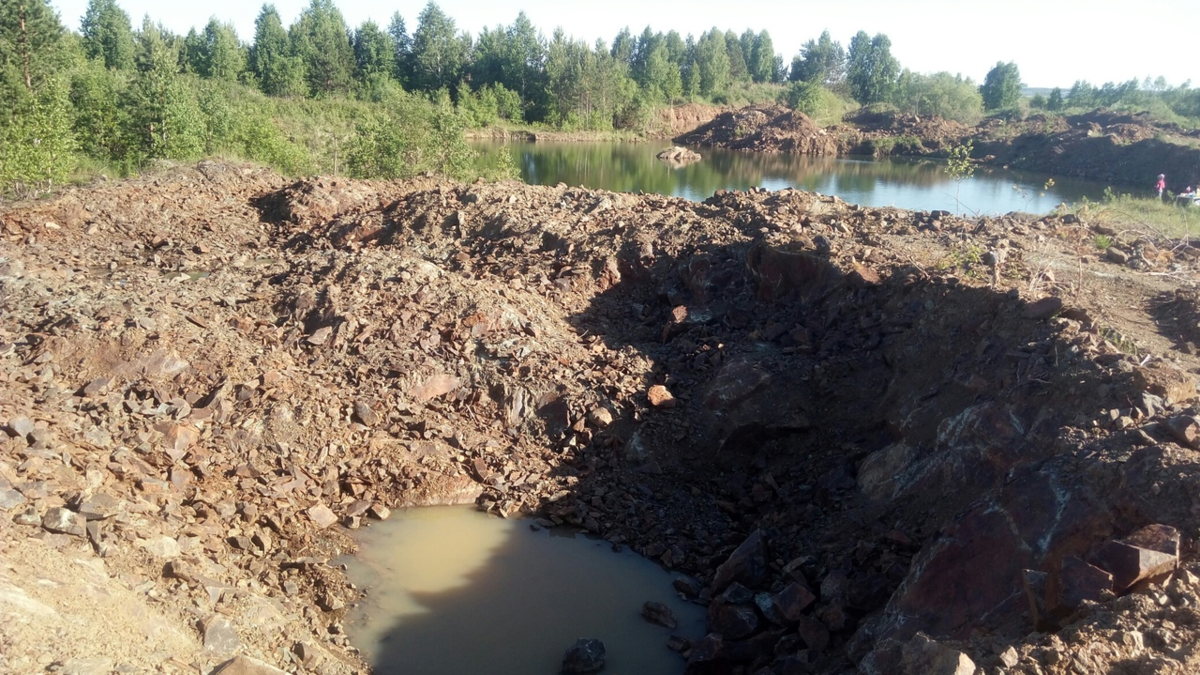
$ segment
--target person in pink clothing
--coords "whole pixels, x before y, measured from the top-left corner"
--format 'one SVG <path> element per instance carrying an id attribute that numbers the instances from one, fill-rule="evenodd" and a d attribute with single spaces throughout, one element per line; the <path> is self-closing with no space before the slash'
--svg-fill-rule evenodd
<path id="1" fill-rule="evenodd" d="M 1165 175 L 1160 173 L 1154 186 L 1157 191 L 1159 199 L 1161 200 L 1163 196 L 1164 191 L 1166 187 L 1165 179 Z"/>

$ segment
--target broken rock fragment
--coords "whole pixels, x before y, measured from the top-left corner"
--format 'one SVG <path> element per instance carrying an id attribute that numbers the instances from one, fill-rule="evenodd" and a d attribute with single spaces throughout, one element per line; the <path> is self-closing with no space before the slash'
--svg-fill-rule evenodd
<path id="1" fill-rule="evenodd" d="M 656 408 L 664 409 L 673 408 L 676 404 L 676 399 L 666 387 L 662 385 L 653 385 L 647 393 L 647 397 L 651 405 Z"/>
<path id="2" fill-rule="evenodd" d="M 329 507 L 323 504 L 319 504 L 312 507 L 307 510 L 308 515 L 319 528 L 326 529 L 338 521 L 337 517 Z"/>
<path id="3" fill-rule="evenodd" d="M 1180 536 L 1175 528 L 1163 525 L 1150 525 L 1136 532 L 1126 539 L 1110 541 L 1101 547 L 1094 555 L 1096 566 L 1112 574 L 1114 592 L 1122 594 L 1140 581 L 1164 574 L 1174 569 L 1178 563 Z"/>

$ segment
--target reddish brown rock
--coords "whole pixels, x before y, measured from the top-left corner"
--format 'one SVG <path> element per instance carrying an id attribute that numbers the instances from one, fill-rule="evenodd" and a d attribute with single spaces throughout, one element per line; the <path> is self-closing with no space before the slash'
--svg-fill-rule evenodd
<path id="1" fill-rule="evenodd" d="M 337 522 L 337 517 L 329 507 L 323 504 L 318 504 L 308 509 L 307 513 L 314 523 L 321 529 L 326 529 Z"/>
<path id="2" fill-rule="evenodd" d="M 1113 590 L 1113 578 L 1110 573 L 1092 565 L 1075 556 L 1067 556 L 1062 559 L 1060 568 L 1048 576 L 1046 588 L 1046 609 L 1052 616 L 1063 618 L 1081 607 L 1084 601 L 1102 602 L 1112 598 Z"/>
<path id="3" fill-rule="evenodd" d="M 1146 366 L 1135 369 L 1133 373 L 1133 384 L 1139 388 L 1166 399 L 1166 403 L 1185 403 L 1196 398 L 1197 394 L 1195 379 L 1187 373 L 1174 366 L 1160 362 L 1153 362 Z"/>
<path id="4" fill-rule="evenodd" d="M 903 675 L 974 675 L 976 667 L 973 661 L 964 653 L 939 643 L 922 634 L 917 634 L 904 645 L 902 651 Z"/>
<path id="5" fill-rule="evenodd" d="M 1016 472 L 998 496 L 984 500 L 958 518 L 913 560 L 911 573 L 889 603 L 880 637 L 913 635 L 918 630 L 935 637 L 963 637 L 976 628 L 1027 625 L 1020 615 L 1029 607 L 1022 585 L 1022 569 L 1041 569 L 1048 560 L 1085 551 L 1098 533 L 1109 531 L 1111 519 L 1109 511 L 1067 471 L 1061 472 L 1054 464 L 1046 464 L 1041 469 Z"/>
<path id="6" fill-rule="evenodd" d="M 803 615 L 799 618 L 797 630 L 799 635 L 807 647 L 811 650 L 818 653 L 824 651 L 828 646 L 830 639 L 829 630 L 818 620 L 810 616 Z"/>
<path id="7" fill-rule="evenodd" d="M 1200 449 L 1200 423 L 1195 416 L 1182 414 L 1170 417 L 1164 420 L 1163 424 L 1179 444 L 1194 449 Z"/>
<path id="8" fill-rule="evenodd" d="M 1025 308 L 1023 314 L 1025 318 L 1036 320 L 1044 320 L 1052 317 L 1061 312 L 1064 304 L 1061 298 L 1054 296 L 1050 296 L 1028 304 Z"/>
<path id="9" fill-rule="evenodd" d="M 673 408 L 676 404 L 676 399 L 664 385 L 654 385 L 647 391 L 647 397 L 650 403 L 653 407 L 662 409 Z"/>
<path id="10" fill-rule="evenodd" d="M 849 284 L 855 287 L 862 287 L 877 286 L 881 283 L 881 279 L 879 275 L 876 271 L 861 264 L 855 263 L 852 268 L 852 270 L 847 276 L 847 280 Z"/>
<path id="11" fill-rule="evenodd" d="M 1172 533 L 1164 531 L 1165 526 L 1150 526 L 1156 528 L 1138 537 L 1138 533 L 1124 541 L 1111 541 L 1103 545 L 1093 556 L 1096 565 L 1112 574 L 1114 591 L 1119 594 L 1123 593 L 1140 581 L 1164 574 L 1174 569 L 1178 563 L 1178 533 L 1172 528 L 1168 528 Z M 1138 540 L 1154 548 L 1148 548 L 1129 542 Z"/>
<path id="12" fill-rule="evenodd" d="M 454 376 L 442 373 L 432 376 L 421 385 L 413 388 L 409 394 L 416 400 L 420 402 L 425 402 L 444 395 L 460 387 L 460 381 Z"/>

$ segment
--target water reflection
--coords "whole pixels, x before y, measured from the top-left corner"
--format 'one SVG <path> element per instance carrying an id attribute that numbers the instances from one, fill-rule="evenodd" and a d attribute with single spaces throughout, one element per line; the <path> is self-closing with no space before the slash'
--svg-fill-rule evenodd
<path id="1" fill-rule="evenodd" d="M 479 143 L 484 162 L 494 162 L 498 152 L 508 151 L 526 183 L 545 185 L 564 183 L 614 191 L 656 193 L 700 201 L 719 189 L 744 190 L 754 186 L 775 190 L 791 187 L 838 196 L 847 202 L 875 206 L 890 206 L 918 210 L 944 209 L 956 212 L 990 214 L 1020 211 L 1045 214 L 1061 202 L 1102 197 L 1104 186 L 1084 181 L 1055 178 L 1055 186 L 1045 189 L 1046 176 L 980 167 L 975 175 L 958 184 L 944 173 L 942 164 L 934 161 L 845 159 L 787 154 L 742 153 L 702 147 L 704 160 L 678 168 L 654 157 L 663 148 L 656 144 L 578 143 L 511 143 L 504 146 L 493 143 Z"/>
<path id="2" fill-rule="evenodd" d="M 370 589 L 366 601 L 348 616 L 347 629 L 353 644 L 368 655 L 378 675 L 452 675 L 482 673 L 521 675 L 557 672 L 565 649 L 581 636 L 604 640 L 608 653 L 607 673 L 681 674 L 685 662 L 664 645 L 672 632 L 696 638 L 703 634 L 703 608 L 680 601 L 671 589 L 672 576 L 653 563 L 630 553 L 614 554 L 606 542 L 564 535 L 562 530 L 530 532 L 527 521 L 509 521 L 486 516 L 469 507 L 431 507 L 398 511 L 391 520 L 361 531 L 359 555 L 346 559 L 350 580 Z M 643 601 L 667 602 L 681 622 L 674 632 L 647 623 L 639 615 Z"/>

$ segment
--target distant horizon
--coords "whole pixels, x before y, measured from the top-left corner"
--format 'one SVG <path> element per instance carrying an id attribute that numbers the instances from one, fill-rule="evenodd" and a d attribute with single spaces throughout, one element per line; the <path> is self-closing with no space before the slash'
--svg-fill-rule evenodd
<path id="1" fill-rule="evenodd" d="M 1188 51 L 1195 37 L 1188 22 L 1169 20 L 1181 10 L 1176 3 L 1097 0 L 1084 6 L 1069 0 L 978 0 L 972 3 L 950 0 L 918 0 L 904 4 L 880 0 L 851 0 L 832 8 L 825 4 L 811 6 L 779 0 L 754 0 L 738 4 L 738 12 L 730 14 L 728 3 L 698 0 L 683 8 L 674 5 L 614 0 L 597 5 L 570 5 L 550 0 L 525 0 L 515 3 L 474 0 L 447 0 L 436 4 L 464 30 L 476 38 L 482 29 L 510 25 L 522 9 L 547 40 L 559 26 L 570 36 L 592 42 L 599 38 L 609 45 L 621 29 L 627 26 L 636 37 L 648 25 L 656 32 L 674 31 L 697 36 L 713 27 L 736 32 L 769 30 L 776 52 L 788 66 L 805 41 L 817 38 L 825 29 L 845 47 L 858 30 L 889 35 L 893 54 L 904 68 L 923 73 L 946 71 L 981 82 L 995 62 L 1016 62 L 1026 89 L 1068 89 L 1079 79 L 1097 85 L 1163 76 L 1172 88 L 1191 80 L 1195 56 Z M 254 22 L 264 4 L 216 0 L 201 4 L 162 5 L 154 0 L 116 0 L 138 30 L 144 15 L 183 36 L 192 28 L 201 30 L 211 17 L 233 24 L 242 43 L 253 42 Z M 384 8 L 375 0 L 333 0 L 351 31 L 369 18 L 384 28 L 398 10 L 412 35 L 426 0 L 398 0 Z M 65 27 L 77 33 L 89 0 L 51 0 Z M 280 0 L 274 3 L 286 27 L 310 4 L 308 0 Z"/>

